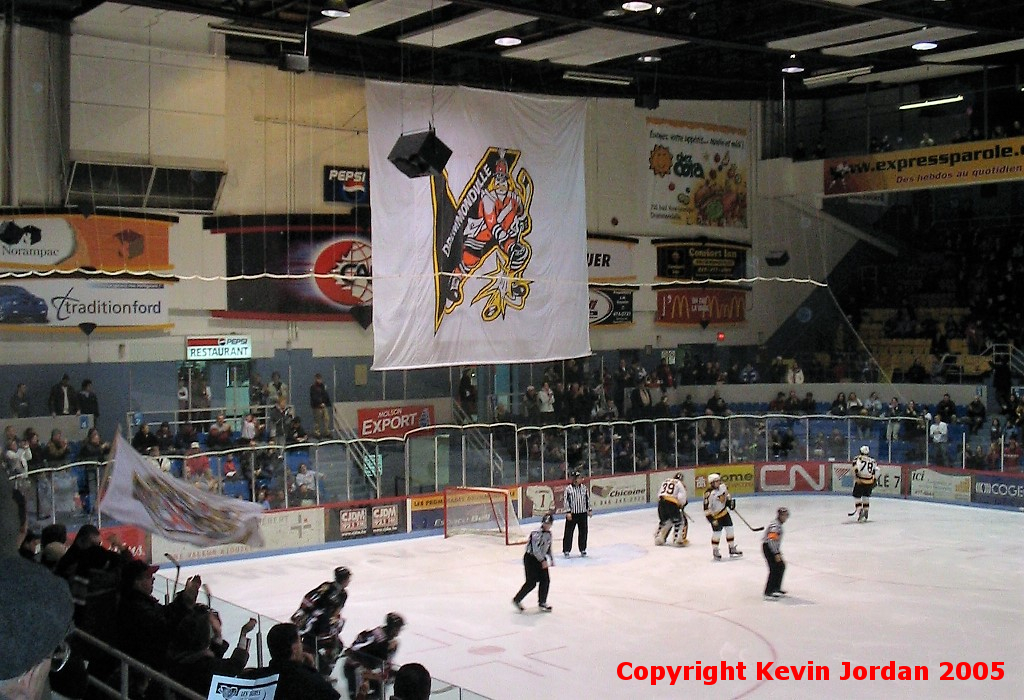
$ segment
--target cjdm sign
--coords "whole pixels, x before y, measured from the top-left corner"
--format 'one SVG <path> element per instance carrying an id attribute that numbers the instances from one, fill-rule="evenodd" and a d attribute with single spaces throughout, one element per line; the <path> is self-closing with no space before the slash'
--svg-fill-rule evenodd
<path id="1" fill-rule="evenodd" d="M 251 338 L 247 336 L 214 336 L 192 337 L 186 338 L 186 360 L 198 361 L 251 359 L 252 355 L 252 347 Z"/>

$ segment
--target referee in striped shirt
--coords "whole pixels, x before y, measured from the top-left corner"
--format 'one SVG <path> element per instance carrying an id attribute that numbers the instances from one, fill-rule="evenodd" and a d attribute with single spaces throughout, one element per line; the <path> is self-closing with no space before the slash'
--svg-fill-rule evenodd
<path id="1" fill-rule="evenodd" d="M 577 470 L 571 473 L 572 483 L 564 490 L 564 509 L 566 516 L 563 540 L 563 557 L 569 557 L 572 549 L 573 533 L 577 527 L 579 531 L 578 543 L 581 557 L 587 557 L 588 519 L 592 512 L 589 488 L 581 482 L 582 478 L 581 473 Z"/>

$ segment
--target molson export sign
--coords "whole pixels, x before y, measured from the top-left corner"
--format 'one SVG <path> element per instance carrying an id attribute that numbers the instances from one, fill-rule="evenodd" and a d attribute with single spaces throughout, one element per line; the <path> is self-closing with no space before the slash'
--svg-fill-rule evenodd
<path id="1" fill-rule="evenodd" d="M 357 410 L 357 425 L 359 437 L 368 439 L 390 437 L 403 437 L 409 432 L 415 429 L 435 425 L 434 408 L 430 405 L 406 405 L 408 406 L 378 407 Z"/>

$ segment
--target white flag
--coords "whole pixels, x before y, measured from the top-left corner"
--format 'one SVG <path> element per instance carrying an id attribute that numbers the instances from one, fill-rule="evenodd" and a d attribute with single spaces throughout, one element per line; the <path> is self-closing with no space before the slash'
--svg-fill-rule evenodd
<path id="1" fill-rule="evenodd" d="M 160 470 L 134 450 L 131 445 L 118 434 L 114 444 L 115 456 L 109 482 L 99 506 L 102 514 L 174 541 L 186 542 L 199 546 L 239 543 L 259 548 L 264 544 L 259 522 L 264 511 L 260 505 L 201 491 L 189 483 Z"/>
<path id="2" fill-rule="evenodd" d="M 421 86 L 366 81 L 373 218 L 374 369 L 392 369 L 555 360 L 590 355 L 584 172 L 584 100 L 526 96 L 459 87 Z M 432 122 L 438 136 L 453 152 L 442 175 L 408 178 L 387 159 L 402 131 L 422 131 Z"/>

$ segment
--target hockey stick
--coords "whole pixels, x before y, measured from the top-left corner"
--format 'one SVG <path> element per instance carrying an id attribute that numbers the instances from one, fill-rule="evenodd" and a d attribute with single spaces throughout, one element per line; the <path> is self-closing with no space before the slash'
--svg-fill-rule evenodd
<path id="1" fill-rule="evenodd" d="M 177 559 L 170 554 L 165 552 L 164 556 L 175 566 L 176 570 L 176 576 L 174 581 L 173 594 L 177 594 L 177 587 L 179 582 L 180 576 L 180 564 Z"/>
<path id="2" fill-rule="evenodd" d="M 742 515 L 739 511 L 734 508 L 732 512 L 734 512 L 747 526 L 751 531 L 756 532 L 765 530 L 765 526 L 753 527 Z"/>
<path id="3" fill-rule="evenodd" d="M 858 514 L 862 507 L 858 505 L 853 512 L 849 513 L 848 512 L 848 517 L 852 517 L 854 515 Z"/>

